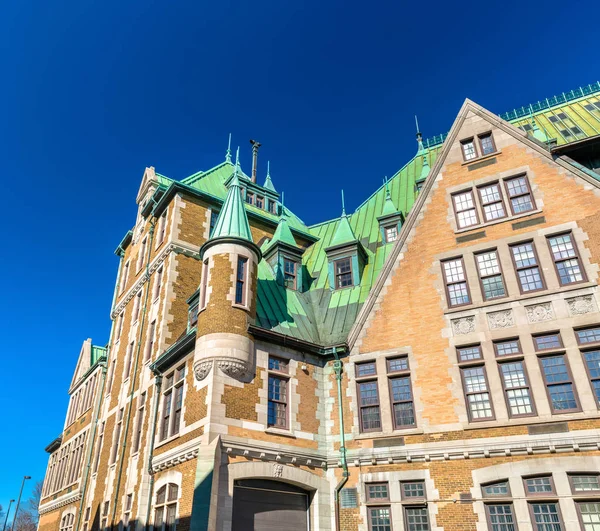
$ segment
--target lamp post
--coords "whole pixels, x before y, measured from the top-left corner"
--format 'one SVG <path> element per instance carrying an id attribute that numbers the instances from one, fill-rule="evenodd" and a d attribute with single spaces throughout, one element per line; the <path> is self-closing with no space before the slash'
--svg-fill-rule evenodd
<path id="1" fill-rule="evenodd" d="M 5 520 L 3 528 L 3 531 L 5 531 L 7 524 L 11 506 L 12 504 L 15 500 L 13 499 L 12 498 L 9 502 L 9 504 Z"/>
<path id="2" fill-rule="evenodd" d="M 17 518 L 21 497 L 24 486 L 25 481 L 31 479 L 31 477 L 29 476 L 24 476 L 23 478 L 21 487 L 17 503 L 13 520 L 13 531 L 16 531 L 15 526 L 17 522 Z"/>

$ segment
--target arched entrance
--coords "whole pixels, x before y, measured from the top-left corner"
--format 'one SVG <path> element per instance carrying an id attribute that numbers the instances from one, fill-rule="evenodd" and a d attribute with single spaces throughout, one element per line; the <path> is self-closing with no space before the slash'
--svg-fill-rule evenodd
<path id="1" fill-rule="evenodd" d="M 309 493 L 298 487 L 284 482 L 262 479 L 239 479 L 234 482 L 233 499 L 232 531 L 288 531 L 292 529 L 296 531 L 309 531 Z"/>

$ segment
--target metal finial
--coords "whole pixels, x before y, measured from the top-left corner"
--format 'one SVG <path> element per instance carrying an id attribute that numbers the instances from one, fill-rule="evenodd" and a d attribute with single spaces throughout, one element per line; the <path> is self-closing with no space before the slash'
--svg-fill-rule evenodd
<path id="1" fill-rule="evenodd" d="M 231 140 L 232 136 L 230 132 L 229 134 L 228 145 L 226 152 L 225 161 L 231 163 Z"/>
<path id="2" fill-rule="evenodd" d="M 417 133 L 420 133 L 420 127 L 419 129 L 418 119 L 416 115 L 415 116 L 416 129 Z"/>
<path id="3" fill-rule="evenodd" d="M 267 161 L 267 178 L 270 178 L 270 161 Z"/>
<path id="4" fill-rule="evenodd" d="M 342 216 L 345 216 L 346 214 L 345 209 L 345 205 L 344 192 L 342 188 L 341 192 L 342 206 Z"/>
<path id="5" fill-rule="evenodd" d="M 388 183 L 388 179 L 386 175 L 384 178 L 384 179 L 386 194 L 386 198 L 390 198 L 391 197 L 389 188 Z"/>

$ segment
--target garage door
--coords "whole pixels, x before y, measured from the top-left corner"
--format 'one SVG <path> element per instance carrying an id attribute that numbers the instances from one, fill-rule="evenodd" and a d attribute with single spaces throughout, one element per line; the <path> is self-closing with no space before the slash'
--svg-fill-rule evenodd
<path id="1" fill-rule="evenodd" d="M 261 480 L 239 480 L 234 483 L 233 510 L 233 531 L 308 531 L 308 494 L 298 487 L 277 481 Z"/>

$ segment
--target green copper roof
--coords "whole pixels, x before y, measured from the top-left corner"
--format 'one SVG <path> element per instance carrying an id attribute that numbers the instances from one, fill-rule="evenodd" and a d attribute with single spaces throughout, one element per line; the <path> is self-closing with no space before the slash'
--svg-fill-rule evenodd
<path id="1" fill-rule="evenodd" d="M 92 344 L 91 349 L 91 366 L 94 366 L 101 358 L 106 357 L 106 353 L 107 351 L 106 347 L 100 347 Z"/>
<path id="2" fill-rule="evenodd" d="M 237 238 L 253 242 L 252 236 L 246 213 L 241 195 L 241 186 L 236 172 L 229 186 L 229 191 L 216 222 L 211 240 L 228 237 L 231 238 Z"/>
<path id="3" fill-rule="evenodd" d="M 386 216 L 395 214 L 399 213 L 393 202 L 387 184 L 386 180 L 386 193 L 382 212 L 381 216 Z"/>
<path id="4" fill-rule="evenodd" d="M 263 185 L 263 187 L 268 189 L 274 192 L 276 192 L 276 190 L 272 182 L 270 174 L 270 161 L 268 161 L 267 164 L 267 173 L 265 182 Z"/>
<path id="5" fill-rule="evenodd" d="M 294 247 L 298 247 L 295 239 L 290 229 L 286 219 L 285 215 L 280 218 L 279 223 L 271 241 L 264 247 L 264 253 L 274 245 L 278 243 L 284 243 Z"/>

